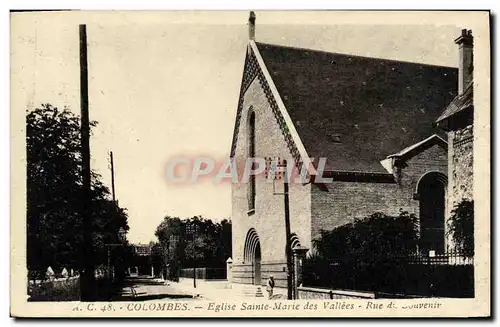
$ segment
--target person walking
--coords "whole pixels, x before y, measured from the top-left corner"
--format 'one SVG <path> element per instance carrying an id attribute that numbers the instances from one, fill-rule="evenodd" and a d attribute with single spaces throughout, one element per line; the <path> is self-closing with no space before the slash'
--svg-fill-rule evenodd
<path id="1" fill-rule="evenodd" d="M 268 293 L 268 297 L 270 300 L 273 294 L 273 290 L 275 285 L 274 278 L 271 274 L 267 282 L 266 290 Z"/>

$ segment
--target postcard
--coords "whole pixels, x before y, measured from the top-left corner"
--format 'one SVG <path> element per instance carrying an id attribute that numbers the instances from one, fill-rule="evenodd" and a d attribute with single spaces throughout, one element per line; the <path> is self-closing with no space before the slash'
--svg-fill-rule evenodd
<path id="1" fill-rule="evenodd" d="M 95 11 L 11 12 L 11 316 L 16 317 L 184 317 L 213 317 L 487 317 L 491 316 L 490 169 L 490 12 L 482 11 L 255 11 Z"/>

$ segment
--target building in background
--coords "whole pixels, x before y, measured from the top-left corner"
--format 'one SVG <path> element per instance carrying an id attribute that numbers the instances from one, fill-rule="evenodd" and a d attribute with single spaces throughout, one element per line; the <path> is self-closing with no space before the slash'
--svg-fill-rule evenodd
<path id="1" fill-rule="evenodd" d="M 135 257 L 135 264 L 130 268 L 130 272 L 133 276 L 134 274 L 148 276 L 154 276 L 154 273 L 152 261 L 152 243 L 148 244 L 133 244 L 136 256 Z"/>

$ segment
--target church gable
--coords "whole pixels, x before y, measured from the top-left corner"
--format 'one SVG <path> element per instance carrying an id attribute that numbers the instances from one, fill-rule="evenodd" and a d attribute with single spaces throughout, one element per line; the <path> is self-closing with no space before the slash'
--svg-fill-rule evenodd
<path id="1" fill-rule="evenodd" d="M 245 95 L 252 82 L 257 79 L 264 93 L 270 107 L 288 148 L 295 162 L 295 165 L 300 169 L 302 165 L 309 157 L 301 140 L 286 110 L 274 84 L 261 57 L 258 49 L 254 41 L 250 41 L 247 50 L 240 92 L 231 148 L 230 157 L 234 159 L 242 122 L 242 116 L 244 113 L 243 107 Z M 315 174 L 314 168 L 308 173 Z"/>
<path id="2" fill-rule="evenodd" d="M 402 162 L 405 162 L 432 147 L 436 145 L 441 148 L 447 151 L 448 145 L 446 141 L 442 138 L 436 134 L 435 134 L 419 142 L 405 148 L 398 152 L 394 154 L 389 155 L 386 159 L 381 162 L 385 169 L 392 173 L 393 167 L 392 169 L 391 165 L 397 165 Z"/>
<path id="3" fill-rule="evenodd" d="M 244 96 L 246 91 L 257 75 L 258 69 L 258 64 L 254 54 L 250 47 L 248 45 L 243 72 L 242 81 L 241 83 L 236 116 L 230 153 L 230 157 L 234 159 L 238 136 L 240 130 L 240 126 L 242 115 Z"/>
<path id="4" fill-rule="evenodd" d="M 274 95 L 272 82 L 268 83 L 265 70 L 261 68 L 258 58 L 250 46 L 246 61 L 245 75 L 242 79 L 241 95 L 239 101 L 238 110 L 231 156 L 240 177 L 243 171 L 243 167 L 247 166 L 246 157 L 264 158 L 269 157 L 279 157 L 291 161 L 302 160 L 299 148 L 301 141 L 287 122 L 286 114 L 282 112 L 279 102 Z M 237 262 L 243 261 L 248 262 L 248 252 L 244 241 L 249 230 L 253 229 L 259 238 L 262 262 L 280 260 L 284 257 L 285 246 L 276 246 L 276 244 L 285 244 L 285 231 L 282 227 L 283 221 L 283 197 L 274 193 L 283 191 L 283 185 L 270 183 L 263 174 L 257 174 L 254 178 L 250 177 L 247 182 L 232 183 L 232 215 L 234 239 L 241 243 L 233 247 L 233 259 Z M 290 214 L 290 221 L 291 231 L 296 233 L 303 244 L 310 244 L 310 190 L 311 186 L 300 183 L 290 183 L 289 188 Z"/>

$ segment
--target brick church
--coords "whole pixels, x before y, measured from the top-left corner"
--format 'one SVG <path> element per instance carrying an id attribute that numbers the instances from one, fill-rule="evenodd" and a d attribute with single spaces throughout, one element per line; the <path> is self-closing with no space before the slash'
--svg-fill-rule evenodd
<path id="1" fill-rule="evenodd" d="M 397 215 L 402 210 L 415 214 L 420 220 L 420 232 L 427 250 L 444 251 L 446 247 L 445 230 L 445 216 L 449 209 L 446 201 L 448 190 L 448 146 L 446 132 L 434 124 L 457 94 L 458 68 L 364 57 L 261 43 L 255 40 L 255 17 L 252 12 L 249 21 L 249 38 L 243 72 L 230 156 L 237 166 L 244 166 L 248 157 L 280 157 L 299 165 L 311 158 L 327 158 L 323 177 L 332 179 L 332 183 L 318 183 L 315 177 L 316 160 L 307 183 L 289 183 L 289 210 L 292 247 L 299 245 L 312 250 L 312 240 L 319 236 L 321 229 L 332 229 L 358 218 L 363 218 L 376 212 Z M 233 283 L 262 285 L 270 275 L 274 275 L 276 286 L 286 286 L 286 240 L 283 195 L 274 195 L 273 184 L 265 180 L 265 176 L 257 175 L 247 183 L 232 184 Z"/>

